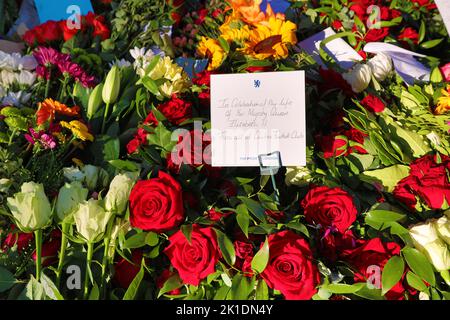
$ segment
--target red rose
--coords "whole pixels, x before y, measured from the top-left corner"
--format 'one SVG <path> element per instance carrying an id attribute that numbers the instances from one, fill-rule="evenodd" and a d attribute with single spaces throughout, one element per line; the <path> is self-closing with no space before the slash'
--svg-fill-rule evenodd
<path id="1" fill-rule="evenodd" d="M 356 240 L 353 234 L 352 230 L 347 230 L 342 234 L 338 232 L 331 232 L 331 230 L 327 230 L 320 240 L 318 247 L 320 254 L 326 258 L 331 262 L 335 262 L 339 258 L 341 258 L 341 253 L 345 250 L 351 249 L 356 247 Z"/>
<path id="2" fill-rule="evenodd" d="M 371 29 L 366 33 L 366 34 L 364 38 L 365 42 L 376 42 L 384 39 L 389 33 L 389 28 L 387 27 L 381 27 L 383 28 Z"/>
<path id="3" fill-rule="evenodd" d="M 275 234 L 271 234 L 268 238 L 270 254 L 267 266 L 261 275 L 270 288 L 281 291 L 287 300 L 308 300 L 317 292 L 316 288 L 320 282 L 320 277 L 317 266 L 313 262 L 312 253 L 308 243 L 298 235 L 291 231 L 283 231 Z"/>
<path id="4" fill-rule="evenodd" d="M 168 231 L 179 225 L 184 219 L 184 212 L 182 194 L 182 189 L 179 183 L 167 173 L 159 171 L 158 178 L 142 181 L 138 181 L 131 192 L 130 197 L 130 222 L 132 226 L 143 230 L 157 232 L 159 233 Z"/>
<path id="5" fill-rule="evenodd" d="M 143 255 L 141 250 L 135 250 L 132 252 L 131 263 L 123 257 L 115 264 L 114 269 L 115 271 L 113 281 L 120 287 L 124 289 L 128 288 L 140 270 Z"/>
<path id="6" fill-rule="evenodd" d="M 219 211 L 214 208 L 208 210 L 208 218 L 212 221 L 217 222 L 221 220 L 221 219 L 226 217 L 232 214 L 232 212 L 226 212 L 224 213 Z"/>
<path id="7" fill-rule="evenodd" d="M 30 30 L 28 30 L 22 37 L 23 40 L 28 46 L 33 47 L 37 45 L 41 44 L 40 40 L 38 35 L 34 29 Z"/>
<path id="8" fill-rule="evenodd" d="M 319 92 L 324 93 L 330 90 L 335 89 L 339 89 L 343 91 L 347 96 L 353 96 L 354 94 L 352 89 L 348 82 L 343 78 L 341 74 L 331 69 L 326 69 L 320 68 L 319 71 L 321 77 L 324 81 L 319 84 Z"/>
<path id="9" fill-rule="evenodd" d="M 175 94 L 169 101 L 158 106 L 158 110 L 167 118 L 167 120 L 176 125 L 179 125 L 192 117 L 192 105 L 191 103 L 178 98 Z"/>
<path id="10" fill-rule="evenodd" d="M 166 270 L 163 270 L 159 277 L 156 280 L 156 284 L 159 289 L 162 289 L 167 280 L 177 273 L 172 272 L 168 269 L 164 269 Z M 178 288 L 167 293 L 170 295 L 177 295 L 181 294 L 181 290 L 182 289 Z"/>
<path id="11" fill-rule="evenodd" d="M 334 20 L 331 25 L 335 30 L 340 30 L 343 26 L 342 22 L 339 20 Z"/>
<path id="12" fill-rule="evenodd" d="M 436 8 L 436 4 L 431 0 L 411 0 L 411 2 L 416 3 L 417 6 L 420 7 L 424 7 L 428 10 L 434 9 Z"/>
<path id="13" fill-rule="evenodd" d="M 378 112 L 383 112 L 385 108 L 385 104 L 377 96 L 370 94 L 369 94 L 362 100 L 361 101 L 361 105 L 363 106 L 368 110 L 375 113 Z"/>
<path id="14" fill-rule="evenodd" d="M 401 180 L 395 188 L 393 194 L 396 198 L 406 204 L 411 210 L 415 210 L 418 197 L 425 202 L 428 207 L 432 209 L 441 209 L 444 203 L 450 203 L 450 183 L 447 173 L 450 168 L 450 158 L 444 155 L 440 155 L 441 160 L 438 164 L 434 155 L 427 155 L 411 163 L 409 176 Z"/>
<path id="15" fill-rule="evenodd" d="M 60 27 L 59 22 L 53 21 L 47 21 L 47 22 L 36 27 L 36 32 L 39 33 L 41 38 L 46 42 L 60 41 L 63 37 L 62 31 Z"/>
<path id="16" fill-rule="evenodd" d="M 101 19 L 97 18 L 93 20 L 93 29 L 94 27 L 93 35 L 94 37 L 98 36 L 99 37 L 103 40 L 110 38 L 110 31 L 108 27 L 104 24 L 103 19 Z"/>
<path id="17" fill-rule="evenodd" d="M 419 35 L 413 28 L 409 27 L 408 27 L 404 29 L 403 29 L 401 33 L 398 35 L 398 39 L 404 41 L 408 39 L 412 41 L 412 43 L 417 44 L 418 44 L 419 36 Z"/>
<path id="18" fill-rule="evenodd" d="M 392 242 L 383 243 L 380 238 L 375 238 L 367 241 L 363 240 L 359 241 L 359 246 L 354 249 L 347 250 L 343 252 L 344 260 L 350 264 L 356 271 L 354 275 L 354 282 L 365 282 L 373 275 L 370 266 L 378 266 L 382 270 L 387 262 L 392 256 L 401 254 L 400 253 L 401 248 L 399 244 Z M 393 300 L 402 299 L 405 289 L 402 284 L 401 279 L 386 295 L 386 299 Z"/>
<path id="19" fill-rule="evenodd" d="M 335 188 L 330 188 L 326 186 L 321 186 L 312 188 L 301 202 L 301 204 L 304 209 L 304 214 L 307 222 L 319 225 L 325 229 L 334 229 L 343 234 L 356 220 L 357 212 L 353 199 L 347 192 L 337 187 Z"/>
<path id="20" fill-rule="evenodd" d="M 273 71 L 273 67 L 271 66 L 249 66 L 251 67 L 247 67 L 245 70 L 250 73 L 265 72 Z"/>
<path id="21" fill-rule="evenodd" d="M 58 252 L 61 246 L 61 233 L 59 230 L 55 230 L 51 232 L 50 237 L 46 242 L 42 244 L 42 250 L 41 254 L 42 262 L 43 266 L 48 266 L 57 262 L 58 260 Z M 33 260 L 36 261 L 37 257 L 35 251 L 32 255 Z"/>
<path id="22" fill-rule="evenodd" d="M 12 230 L 6 237 L 2 245 L 2 249 L 5 250 L 8 248 L 11 248 L 15 246 L 13 245 L 17 245 L 17 249 L 20 254 L 24 249 L 30 245 L 34 238 L 34 233 L 29 233 L 15 232 L 13 231 L 17 228 L 13 225 L 11 229 Z"/>
<path id="23" fill-rule="evenodd" d="M 235 251 L 236 253 L 236 257 L 241 259 L 245 259 L 250 256 L 253 256 L 253 246 L 251 243 L 242 241 L 235 241 L 234 244 Z"/>
<path id="24" fill-rule="evenodd" d="M 286 214 L 282 211 L 267 210 L 269 209 L 265 210 L 265 213 L 268 217 L 268 219 L 270 223 L 275 223 L 279 221 L 284 221 L 286 218 Z"/>
<path id="25" fill-rule="evenodd" d="M 195 224 L 192 226 L 191 241 L 188 241 L 182 231 L 178 231 L 169 238 L 170 245 L 163 251 L 169 258 L 173 266 L 178 272 L 183 283 L 198 286 L 201 280 L 205 278 L 209 275 L 215 272 L 215 268 L 220 256 L 215 232 L 213 228 L 201 228 L 199 225 Z"/>
<path id="26" fill-rule="evenodd" d="M 61 30 L 62 30 L 63 36 L 64 41 L 67 41 L 74 37 L 80 30 L 76 28 L 71 29 L 68 27 L 67 20 L 63 20 L 59 22 Z"/>
<path id="27" fill-rule="evenodd" d="M 320 136 L 317 137 L 317 143 L 323 152 L 323 157 L 326 159 L 334 157 L 338 157 L 347 154 L 348 145 L 348 141 L 337 136 L 337 133 L 332 135 Z"/>
<path id="28" fill-rule="evenodd" d="M 132 154 L 138 151 L 138 148 L 142 145 L 146 145 L 147 143 L 147 137 L 148 133 L 145 129 L 141 128 L 139 128 L 137 133 L 133 139 L 127 144 L 127 150 L 128 154 Z"/>

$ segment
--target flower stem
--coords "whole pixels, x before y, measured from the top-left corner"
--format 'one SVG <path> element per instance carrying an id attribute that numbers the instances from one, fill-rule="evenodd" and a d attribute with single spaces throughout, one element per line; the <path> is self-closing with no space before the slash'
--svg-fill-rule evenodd
<path id="1" fill-rule="evenodd" d="M 13 141 L 14 136 L 16 135 L 17 129 L 18 128 L 14 128 L 11 135 L 9 139 L 8 146 L 12 146 L 11 145 Z"/>
<path id="2" fill-rule="evenodd" d="M 45 90 L 45 94 L 44 99 L 47 99 L 49 94 L 50 89 L 51 77 L 51 69 L 49 69 L 49 77 L 48 77 Z"/>
<path id="3" fill-rule="evenodd" d="M 104 111 L 103 121 L 102 123 L 101 134 L 104 134 L 106 123 L 110 107 L 110 104 L 108 103 L 106 103 L 106 107 Z"/>
<path id="4" fill-rule="evenodd" d="M 90 266 L 92 261 L 93 249 L 93 244 L 92 242 L 88 242 L 88 247 L 86 264 L 86 268 L 84 286 L 84 292 L 83 299 L 87 301 L 89 289 L 89 274 Z"/>
<path id="5" fill-rule="evenodd" d="M 68 240 L 67 235 L 69 231 L 71 225 L 67 223 L 63 223 L 62 226 L 62 231 L 61 246 L 59 256 L 59 260 L 56 275 L 57 273 L 57 277 L 56 284 L 59 289 L 60 286 L 61 276 L 64 263 L 66 248 L 67 250 Z"/>
<path id="6" fill-rule="evenodd" d="M 61 90 L 58 101 L 62 102 L 63 97 L 64 98 L 66 90 L 69 77 L 66 74 L 63 81 L 63 83 L 62 90 Z"/>
<path id="7" fill-rule="evenodd" d="M 42 257 L 41 259 L 42 253 L 42 231 L 41 229 L 35 231 L 35 235 L 36 253 L 36 280 L 40 282 L 40 278 L 42 270 Z"/>
<path id="8" fill-rule="evenodd" d="M 108 223 L 107 228 L 106 234 L 104 240 L 104 253 L 102 263 L 101 283 L 102 291 L 102 295 L 104 295 L 106 291 L 105 292 L 106 286 L 105 279 L 107 267 L 110 265 L 110 261 L 109 250 L 111 240 L 112 230 L 114 223 L 115 219 L 115 215 L 113 214 Z"/>

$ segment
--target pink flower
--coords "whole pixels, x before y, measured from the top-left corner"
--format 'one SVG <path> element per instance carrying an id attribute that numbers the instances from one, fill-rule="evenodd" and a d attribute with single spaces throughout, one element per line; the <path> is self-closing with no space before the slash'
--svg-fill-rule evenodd
<path id="1" fill-rule="evenodd" d="M 440 67 L 440 69 L 444 78 L 446 82 L 450 82 L 450 62 L 444 65 L 445 66 Z"/>
<path id="2" fill-rule="evenodd" d="M 30 134 L 25 134 L 26 139 L 30 144 L 35 145 L 38 141 L 44 149 L 55 149 L 57 145 L 55 138 L 51 135 L 48 134 L 43 131 L 36 132 L 33 128 L 29 129 Z"/>

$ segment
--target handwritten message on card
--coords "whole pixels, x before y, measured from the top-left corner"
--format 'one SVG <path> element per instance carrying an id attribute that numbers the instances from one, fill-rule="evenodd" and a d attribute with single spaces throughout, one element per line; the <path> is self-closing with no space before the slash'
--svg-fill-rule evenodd
<path id="1" fill-rule="evenodd" d="M 245 166 L 259 166 L 258 155 L 280 151 L 283 166 L 306 166 L 305 144 L 305 80 L 303 71 L 294 71 L 292 72 L 276 72 L 249 74 L 211 75 L 211 109 L 212 165 L 224 167 Z"/>

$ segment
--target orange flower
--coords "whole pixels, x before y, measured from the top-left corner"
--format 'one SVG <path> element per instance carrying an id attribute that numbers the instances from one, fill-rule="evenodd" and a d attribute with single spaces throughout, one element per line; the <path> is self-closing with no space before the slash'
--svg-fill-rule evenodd
<path id="1" fill-rule="evenodd" d="M 52 121 L 56 114 L 60 114 L 68 116 L 75 116 L 79 115 L 80 109 L 78 106 L 71 108 L 59 102 L 49 98 L 38 104 L 39 108 L 36 114 L 37 118 L 37 124 L 40 125 L 44 124 L 47 121 Z"/>
<path id="2" fill-rule="evenodd" d="M 249 24 L 255 24 L 260 23 L 267 20 L 271 17 L 276 17 L 276 18 L 284 20 L 285 18 L 284 14 L 275 14 L 271 7 L 269 3 L 266 9 L 266 13 L 261 11 L 260 6 L 263 0 L 231 0 L 231 4 L 233 11 L 233 16 L 240 15 L 243 21 Z"/>

